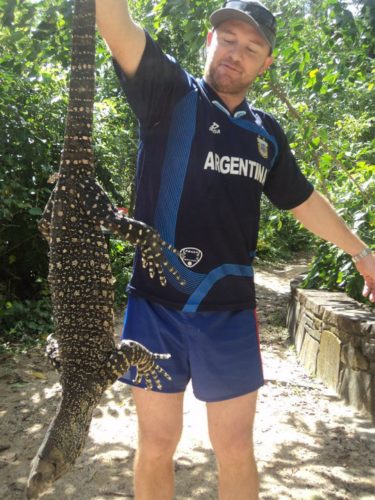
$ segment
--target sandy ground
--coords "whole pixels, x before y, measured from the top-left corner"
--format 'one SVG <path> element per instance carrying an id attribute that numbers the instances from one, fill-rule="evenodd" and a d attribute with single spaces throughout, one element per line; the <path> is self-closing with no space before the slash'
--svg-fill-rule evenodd
<path id="1" fill-rule="evenodd" d="M 260 390 L 255 432 L 256 453 L 260 470 L 262 499 L 297 499 L 324 500 L 328 499 L 375 500 L 375 428 L 369 419 L 343 404 L 336 396 L 317 381 L 309 378 L 298 365 L 284 325 L 290 278 L 298 273 L 300 267 L 293 266 L 267 273 L 263 270 L 257 273 L 257 283 L 262 347 L 266 385 Z M 58 376 L 46 365 L 42 351 L 34 350 L 26 354 L 0 360 L 0 500 L 14 500 L 23 498 L 30 462 L 40 444 L 59 398 Z M 86 500 L 132 499 L 132 465 L 136 444 L 136 417 L 129 389 L 124 384 L 116 383 L 105 394 L 95 413 L 86 447 L 73 470 L 61 479 L 41 497 L 46 500 L 75 499 Z M 217 499 L 215 461 L 207 436 L 205 405 L 195 399 L 189 386 L 185 399 L 184 433 L 176 454 L 176 499 Z"/>

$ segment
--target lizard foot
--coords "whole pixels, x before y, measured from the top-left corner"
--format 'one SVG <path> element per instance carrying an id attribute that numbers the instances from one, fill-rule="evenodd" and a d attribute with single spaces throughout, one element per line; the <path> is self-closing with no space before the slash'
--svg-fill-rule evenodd
<path id="1" fill-rule="evenodd" d="M 47 338 L 47 342 L 45 351 L 48 361 L 52 367 L 56 369 L 56 370 L 60 370 L 61 364 L 58 343 L 53 334 L 50 334 Z"/>

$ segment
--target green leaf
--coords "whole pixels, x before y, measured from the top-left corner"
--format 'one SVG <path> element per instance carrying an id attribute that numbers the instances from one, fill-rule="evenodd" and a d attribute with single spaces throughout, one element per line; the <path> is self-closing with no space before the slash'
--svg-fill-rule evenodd
<path id="1" fill-rule="evenodd" d="M 17 257 L 14 255 L 10 255 L 8 259 L 8 263 L 11 265 L 15 263 L 17 261 Z"/>
<path id="2" fill-rule="evenodd" d="M 312 142 L 312 144 L 316 147 L 318 147 L 320 145 L 321 141 L 320 137 L 314 137 L 311 142 Z"/>
<path id="3" fill-rule="evenodd" d="M 34 207 L 30 209 L 29 209 L 28 213 L 31 215 L 35 215 L 39 216 L 42 215 L 43 211 L 38 207 Z"/>

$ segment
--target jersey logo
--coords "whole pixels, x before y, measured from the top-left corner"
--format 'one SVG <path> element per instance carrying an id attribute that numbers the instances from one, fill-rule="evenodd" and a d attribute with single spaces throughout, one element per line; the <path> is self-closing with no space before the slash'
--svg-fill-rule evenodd
<path id="1" fill-rule="evenodd" d="M 221 133 L 219 124 L 215 122 L 213 122 L 209 129 L 209 131 L 210 131 L 215 134 L 219 134 Z"/>
<path id="2" fill-rule="evenodd" d="M 181 260 L 186 267 L 191 268 L 197 265 L 201 260 L 203 255 L 202 251 L 196 248 L 192 247 L 188 247 L 181 249 L 179 255 Z"/>
<path id="3" fill-rule="evenodd" d="M 268 159 L 269 155 L 269 147 L 267 141 L 262 137 L 258 135 L 257 140 L 258 145 L 258 149 L 260 154 L 263 158 Z"/>

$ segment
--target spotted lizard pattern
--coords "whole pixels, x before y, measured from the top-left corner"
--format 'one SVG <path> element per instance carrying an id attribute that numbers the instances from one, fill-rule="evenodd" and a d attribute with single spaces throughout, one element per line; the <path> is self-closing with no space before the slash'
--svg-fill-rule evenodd
<path id="1" fill-rule="evenodd" d="M 95 87 L 95 0 L 75 0 L 72 41 L 71 72 L 68 109 L 63 150 L 56 184 L 42 216 L 40 230 L 49 243 L 49 283 L 53 308 L 55 332 L 48 340 L 47 352 L 51 361 L 61 372 L 62 397 L 55 416 L 33 461 L 26 491 L 27 498 L 36 498 L 52 483 L 70 469 L 83 449 L 94 410 L 105 390 L 132 365 L 137 367 L 136 383 L 144 378 L 149 388 L 155 386 L 161 388 L 161 377 L 170 377 L 157 363 L 157 359 L 167 359 L 169 354 L 153 354 L 138 342 L 124 340 L 119 346 L 115 346 L 113 311 L 114 296 L 113 283 L 107 244 L 101 228 L 105 227 L 118 236 L 127 240 L 140 248 L 144 267 L 148 268 L 150 277 L 158 277 L 162 286 L 166 284 L 165 269 L 171 279 L 182 280 L 164 256 L 165 249 L 177 252 L 161 239 L 158 233 L 144 223 L 125 217 L 117 211 L 96 181 L 92 141 L 93 106 Z"/>

